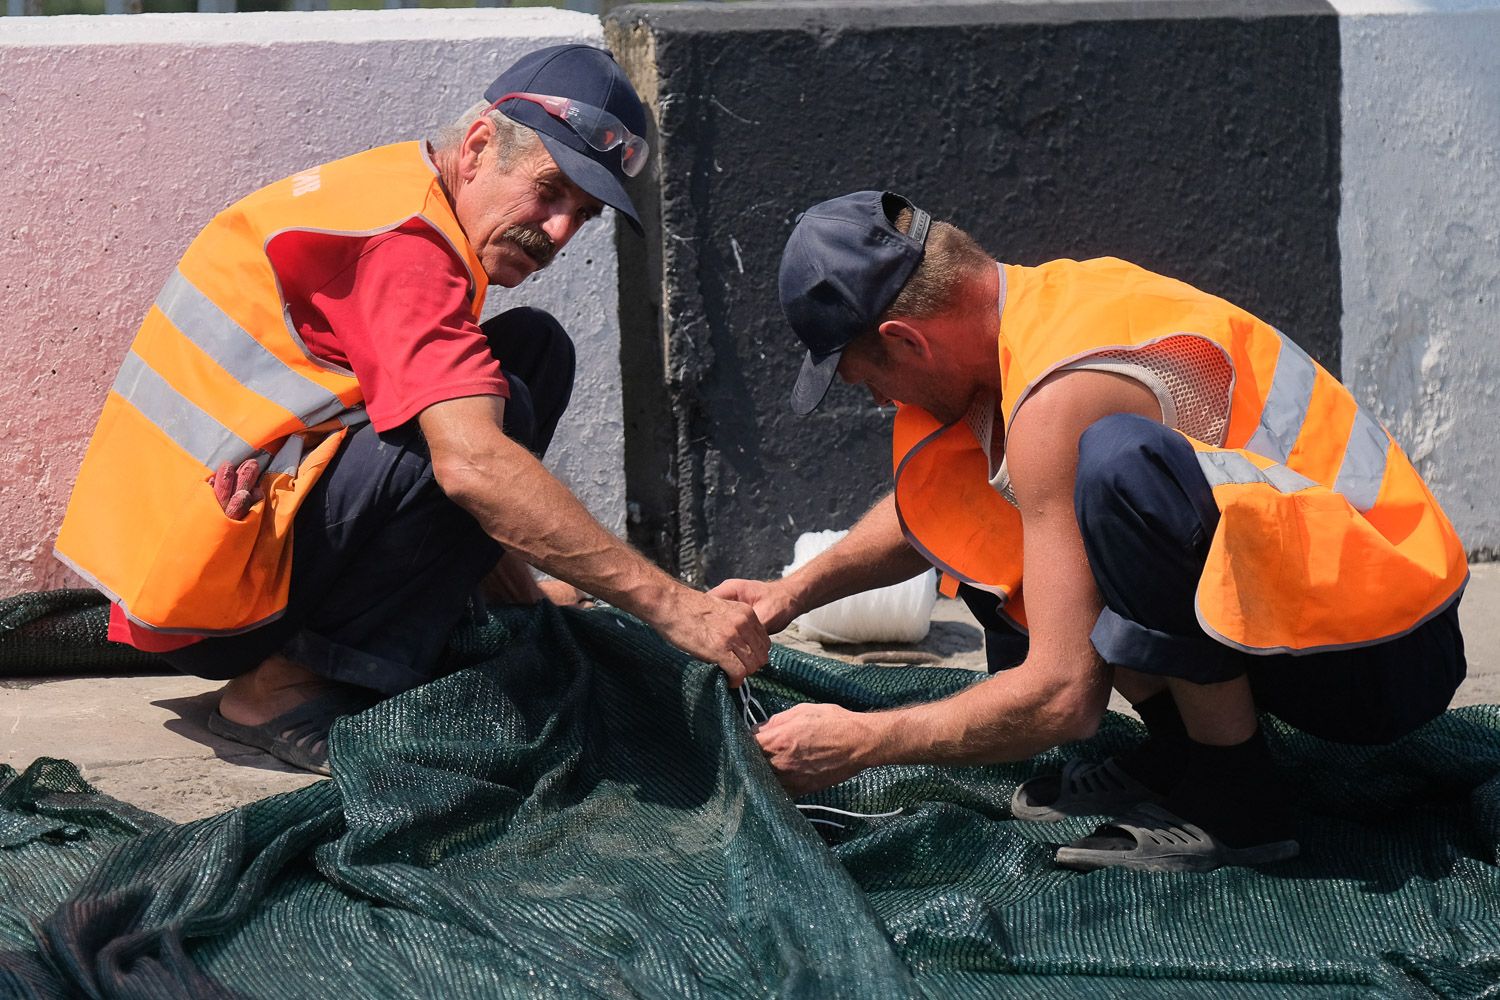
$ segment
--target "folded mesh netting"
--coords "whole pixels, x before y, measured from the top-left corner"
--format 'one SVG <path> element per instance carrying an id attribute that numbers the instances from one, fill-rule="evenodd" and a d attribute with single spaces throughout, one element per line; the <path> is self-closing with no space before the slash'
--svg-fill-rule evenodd
<path id="1" fill-rule="evenodd" d="M 1269 736 L 1299 816 L 1304 855 L 1260 871 L 1231 869 L 1200 876 L 1054 870 L 1048 843 L 1082 836 L 1091 820 L 1037 826 L 1007 818 L 1015 783 L 1062 762 L 1062 751 L 1014 765 L 957 769 L 912 766 L 873 769 L 811 801 L 863 812 L 904 811 L 890 819 L 848 820 L 849 828 L 813 827 L 775 783 L 719 673 L 672 650 L 638 622 L 613 612 L 511 610 L 454 637 L 451 674 L 338 724 L 333 734 L 333 779 L 180 827 L 101 804 L 69 765 L 44 760 L 22 775 L 1 771 L 0 900 L 0 997 L 753 997 L 1296 998 L 1497 996 L 1500 979 L 1500 708 L 1456 710 L 1391 748 L 1338 748 L 1270 723 Z M 945 695 L 976 681 L 970 673 L 928 668 L 850 667 L 778 647 L 754 689 L 771 711 L 810 697 L 864 709 Z M 1066 750 L 1097 759 L 1139 737 L 1137 724 L 1112 715 L 1096 738 Z"/>
<path id="2" fill-rule="evenodd" d="M 171 668 L 154 656 L 106 639 L 109 604 L 101 594 L 89 588 L 23 594 L 0 600 L 0 677 L 21 677 L 75 675 L 133 675 L 171 672 Z"/>

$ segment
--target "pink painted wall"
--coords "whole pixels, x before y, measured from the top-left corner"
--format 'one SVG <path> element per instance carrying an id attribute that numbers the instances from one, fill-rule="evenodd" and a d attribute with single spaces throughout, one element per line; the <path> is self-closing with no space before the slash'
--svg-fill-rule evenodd
<path id="1" fill-rule="evenodd" d="M 600 41 L 599 23 L 590 16 L 554 10 L 403 11 L 108 17 L 6 18 L 0 21 L 0 128 L 7 160 L 0 174 L 0 270 L 4 283 L 0 351 L 0 535 L 4 540 L 0 595 L 79 584 L 51 555 L 53 539 L 95 418 L 137 324 L 185 245 L 215 212 L 241 195 L 296 170 L 382 143 L 424 136 L 477 100 L 497 71 L 531 48 L 573 40 Z M 619 529 L 624 513 L 613 222 L 603 222 L 581 235 L 553 268 L 514 292 L 491 296 L 491 310 L 526 303 L 554 310 L 580 343 L 580 395 L 592 397 L 586 413 L 560 429 L 555 466 L 606 523 Z"/>

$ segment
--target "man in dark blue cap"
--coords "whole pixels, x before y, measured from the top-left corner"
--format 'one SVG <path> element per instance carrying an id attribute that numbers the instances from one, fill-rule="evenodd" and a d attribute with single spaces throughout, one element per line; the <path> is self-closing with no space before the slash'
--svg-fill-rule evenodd
<path id="1" fill-rule="evenodd" d="M 1078 760 L 1019 785 L 1011 803 L 1015 818 L 1043 822 L 1081 814 L 1114 817 L 1110 823 L 1056 852 L 1062 866 L 1187 871 L 1275 862 L 1298 853 L 1291 812 L 1257 721 L 1260 710 L 1321 738 L 1353 744 L 1389 743 L 1443 712 L 1465 672 L 1456 608 L 1467 576 L 1464 547 L 1400 448 L 1337 381 L 1277 330 L 1224 300 L 1118 259 L 1056 260 L 1033 267 L 1000 264 L 964 233 L 893 194 L 865 190 L 818 204 L 799 217 L 782 259 L 778 288 L 786 317 L 808 349 L 791 397 L 798 414 L 817 407 L 836 376 L 867 389 L 880 405 L 899 400 L 894 429 L 895 488 L 835 546 L 781 581 L 728 580 L 712 592 L 749 603 L 773 633 L 804 611 L 938 567 L 983 623 L 993 677 L 942 701 L 865 714 L 814 703 L 796 706 L 758 727 L 757 740 L 789 790 L 810 793 L 878 764 L 1012 762 L 1095 733 L 1112 686 L 1135 706 L 1149 733 L 1145 742 L 1104 761 Z"/>
<path id="2" fill-rule="evenodd" d="M 184 672 L 228 681 L 209 728 L 304 768 L 328 773 L 327 736 L 333 720 L 431 678 L 449 632 L 483 581 L 492 600 L 543 600 L 531 566 L 557 577 L 556 597 L 570 601 L 580 589 L 639 615 L 679 648 L 722 667 L 733 684 L 766 662 L 769 640 L 750 609 L 682 586 L 606 530 L 540 462 L 573 390 L 574 345 L 551 315 L 518 308 L 478 323 L 487 285 L 511 288 L 548 264 L 579 230 L 609 205 L 640 233 L 639 217 L 624 184 L 647 163 L 646 111 L 610 53 L 584 44 L 533 51 L 500 75 L 466 116 L 434 140 L 382 147 L 299 173 L 242 199 L 216 217 L 191 245 L 140 329 L 90 445 L 56 550 L 113 600 L 110 637 L 153 651 Z"/>

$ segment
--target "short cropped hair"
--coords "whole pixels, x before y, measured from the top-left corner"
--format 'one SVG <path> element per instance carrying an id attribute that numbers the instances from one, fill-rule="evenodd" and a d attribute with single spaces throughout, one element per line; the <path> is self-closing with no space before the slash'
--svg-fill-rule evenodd
<path id="1" fill-rule="evenodd" d="M 965 285 L 985 269 L 994 267 L 994 261 L 968 233 L 950 223 L 934 220 L 929 230 L 923 258 L 894 301 L 881 315 L 880 323 L 897 318 L 927 319 L 941 314 L 960 304 Z M 897 229 L 904 233 L 909 231 L 913 215 L 909 207 L 900 211 L 895 222 Z"/>
<path id="2" fill-rule="evenodd" d="M 473 123 L 486 113 L 495 130 L 495 141 L 499 147 L 498 166 L 502 169 L 508 169 L 521 157 L 531 152 L 541 144 L 534 130 L 507 117 L 498 110 L 490 110 L 490 102 L 482 101 L 472 106 L 456 121 L 440 128 L 431 141 L 434 150 L 447 150 L 460 144 Z"/>

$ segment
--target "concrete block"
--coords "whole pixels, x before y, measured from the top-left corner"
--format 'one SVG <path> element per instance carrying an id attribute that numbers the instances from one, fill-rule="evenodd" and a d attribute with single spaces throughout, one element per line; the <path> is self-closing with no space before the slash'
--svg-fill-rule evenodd
<path id="1" fill-rule="evenodd" d="M 659 127 L 659 229 L 647 263 L 622 262 L 628 482 L 634 539 L 678 572 L 699 581 L 778 572 L 803 531 L 846 527 L 890 487 L 889 416 L 842 386 L 810 418 L 793 418 L 785 403 L 801 356 L 774 296 L 777 259 L 798 211 L 817 201 L 860 188 L 890 188 L 968 229 L 1000 259 L 1022 264 L 1058 257 L 1122 256 L 1228 297 L 1277 324 L 1336 372 L 1339 358 L 1339 27 L 1331 7 L 1321 3 L 955 3 L 687 4 L 623 8 L 608 16 L 605 34 L 653 105 Z"/>
<path id="2" fill-rule="evenodd" d="M 1343 206 L 1341 220 L 1345 376 L 1356 395 L 1378 415 L 1411 456 L 1476 558 L 1495 558 L 1500 552 L 1500 497 L 1495 469 L 1500 460 L 1500 216 L 1500 3 L 1446 3 L 1430 6 L 1341 1 Z"/>
<path id="3" fill-rule="evenodd" d="M 263 184 L 312 165 L 383 143 L 427 136 L 470 106 L 500 69 L 533 48 L 570 41 L 600 42 L 598 19 L 559 10 L 394 10 L 355 12 L 203 14 L 7 19 L 0 23 L 0 109 L 9 161 L 0 179 L 0 200 L 7 206 L 0 246 L 7 323 L 0 329 L 0 444 L 7 456 L 0 484 L 0 594 L 78 584 L 50 554 L 58 523 L 101 402 L 140 320 L 183 248 L 216 211 Z M 554 466 L 606 523 L 623 531 L 624 509 L 613 220 L 609 217 L 584 231 L 552 268 L 515 291 L 491 294 L 491 310 L 529 303 L 555 312 L 579 343 L 580 372 L 574 408 L 554 443 Z"/>

